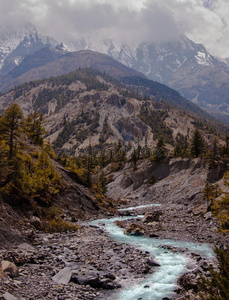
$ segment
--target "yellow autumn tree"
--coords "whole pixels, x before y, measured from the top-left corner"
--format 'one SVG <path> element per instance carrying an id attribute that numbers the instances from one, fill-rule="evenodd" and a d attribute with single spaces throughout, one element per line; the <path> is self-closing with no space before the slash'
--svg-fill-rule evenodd
<path id="1" fill-rule="evenodd" d="M 229 171 L 227 171 L 224 175 L 224 189 L 223 194 L 219 200 L 215 200 L 213 203 L 212 212 L 213 210 L 213 215 L 217 217 L 219 220 L 220 225 L 222 229 L 222 231 L 226 232 L 229 231 Z"/>

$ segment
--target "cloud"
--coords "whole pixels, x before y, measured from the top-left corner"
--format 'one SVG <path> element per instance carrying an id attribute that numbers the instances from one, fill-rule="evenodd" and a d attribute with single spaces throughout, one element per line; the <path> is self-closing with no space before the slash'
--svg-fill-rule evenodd
<path id="1" fill-rule="evenodd" d="M 172 7 L 172 13 L 176 22 L 183 32 L 189 37 L 196 42 L 203 43 L 212 54 L 220 56 L 225 57 L 229 56 L 229 27 L 227 21 L 229 15 L 229 11 L 228 0 L 182 0 L 172 1 L 167 1 L 175 3 Z"/>
<path id="2" fill-rule="evenodd" d="M 162 41 L 176 39 L 181 32 L 171 15 L 168 8 L 153 1 L 145 4 L 132 5 L 134 1 L 127 1 L 124 6 L 122 1 L 116 1 L 114 6 L 112 1 L 74 1 L 70 0 L 60 1 L 42 1 L 46 3 L 46 8 L 45 12 L 36 25 L 43 30 L 47 30 L 50 35 L 62 40 L 67 38 L 76 39 L 85 38 L 97 43 L 104 39 L 113 39 L 116 43 L 152 41 L 158 40 Z"/>
<path id="3" fill-rule="evenodd" d="M 98 44 L 104 39 L 110 38 L 119 44 L 126 43 L 137 43 L 145 41 L 166 41 L 176 39 L 183 33 L 187 35 L 196 42 L 203 43 L 213 54 L 226 57 L 229 56 L 229 27 L 227 21 L 227 17 L 229 14 L 228 0 L 136 0 L 83 0 L 2 0 L 0 3 L 0 17 L 1 23 L 14 24 L 19 25 L 23 23 L 30 22 L 34 24 L 39 30 L 48 34 L 59 40 L 67 40 L 65 39 L 77 40 L 84 38 Z"/>

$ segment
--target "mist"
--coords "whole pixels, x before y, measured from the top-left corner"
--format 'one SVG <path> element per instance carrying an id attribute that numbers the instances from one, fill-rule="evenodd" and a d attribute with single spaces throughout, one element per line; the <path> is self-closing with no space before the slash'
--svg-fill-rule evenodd
<path id="1" fill-rule="evenodd" d="M 60 41 L 64 41 L 69 40 L 74 41 L 85 39 L 99 45 L 103 40 L 112 39 L 117 46 L 126 43 L 157 42 L 171 41 L 178 39 L 183 33 L 196 42 L 203 43 L 212 54 L 223 57 L 229 57 L 229 28 L 227 22 L 227 17 L 229 14 L 229 6 L 226 0 L 156 0 L 140 1 L 132 0 L 122 1 L 88 0 L 84 1 L 78 0 L 2 0 L 0 3 L 0 18 L 1 26 L 15 26 L 19 27 L 27 23 L 31 23 L 35 25 L 38 30 Z"/>

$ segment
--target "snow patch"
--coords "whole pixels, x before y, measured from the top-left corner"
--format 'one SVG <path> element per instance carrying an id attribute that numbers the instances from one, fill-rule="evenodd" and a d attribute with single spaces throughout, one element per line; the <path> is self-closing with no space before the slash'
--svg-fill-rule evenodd
<path id="1" fill-rule="evenodd" d="M 18 56 L 20 57 L 16 57 L 14 60 L 14 61 L 17 66 L 21 63 L 22 59 L 22 57 Z"/>
<path id="2" fill-rule="evenodd" d="M 204 52 L 198 51 L 197 50 L 197 55 L 195 57 L 198 64 L 206 66 L 211 66 L 212 64 L 211 59 L 209 54 Z"/>

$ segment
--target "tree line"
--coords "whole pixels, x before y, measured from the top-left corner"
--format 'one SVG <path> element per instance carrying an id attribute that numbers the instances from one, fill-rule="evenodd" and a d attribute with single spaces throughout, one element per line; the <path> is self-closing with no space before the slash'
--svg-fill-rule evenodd
<path id="1" fill-rule="evenodd" d="M 43 137 L 45 133 L 44 122 L 44 115 L 34 112 L 25 118 L 19 106 L 14 103 L 5 111 L 4 115 L 0 117 L 0 191 L 4 197 L 12 201 L 14 198 L 39 197 L 45 201 L 46 196 L 44 195 L 58 193 L 61 182 L 61 177 L 54 167 L 51 160 L 55 155 L 49 142 L 44 142 Z"/>

